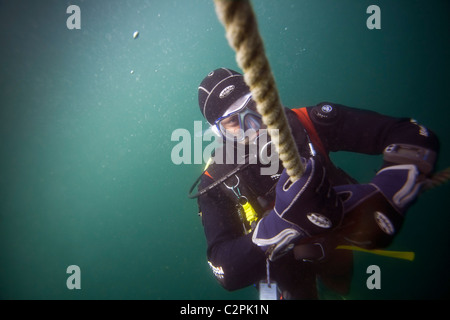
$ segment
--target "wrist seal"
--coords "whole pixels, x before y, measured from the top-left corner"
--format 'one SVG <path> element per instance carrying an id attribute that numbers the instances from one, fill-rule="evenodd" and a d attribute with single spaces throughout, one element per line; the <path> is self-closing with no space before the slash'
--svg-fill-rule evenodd
<path id="1" fill-rule="evenodd" d="M 435 151 L 422 147 L 414 145 L 406 144 L 392 144 L 386 147 L 383 152 L 383 157 L 385 161 L 390 162 L 396 164 L 412 164 L 416 166 L 420 172 L 426 175 L 430 174 L 433 170 L 437 155 Z"/>

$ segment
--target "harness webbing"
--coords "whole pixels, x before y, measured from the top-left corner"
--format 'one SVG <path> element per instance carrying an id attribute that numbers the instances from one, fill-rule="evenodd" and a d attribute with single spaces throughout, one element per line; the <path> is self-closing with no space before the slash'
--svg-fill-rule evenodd
<path id="1" fill-rule="evenodd" d="M 306 107 L 302 107 L 304 108 L 292 109 L 291 109 L 297 116 L 299 120 L 302 124 L 307 132 L 315 148 L 317 148 L 319 152 L 323 155 L 327 162 L 329 162 L 330 161 L 328 153 L 325 148 L 310 118 Z"/>

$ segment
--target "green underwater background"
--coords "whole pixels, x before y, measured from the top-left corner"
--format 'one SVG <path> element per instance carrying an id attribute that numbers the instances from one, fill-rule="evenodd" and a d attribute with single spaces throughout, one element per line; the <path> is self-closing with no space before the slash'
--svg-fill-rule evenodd
<path id="1" fill-rule="evenodd" d="M 187 198 L 188 189 L 203 169 L 203 164 L 173 164 L 171 151 L 178 142 L 171 139 L 174 129 L 188 129 L 194 138 L 194 122 L 203 120 L 197 104 L 197 86 L 211 70 L 224 66 L 238 70 L 234 53 L 227 43 L 223 26 L 218 21 L 212 0 L 38 0 L 0 0 L 0 299 L 259 299 L 253 286 L 230 293 L 218 285 L 207 263 L 205 240 L 196 202 Z M 442 144 L 437 170 L 450 166 L 450 58 L 450 2 L 446 0 L 276 0 L 253 0 L 254 9 L 283 104 L 289 107 L 310 106 L 322 101 L 329 101 L 397 116 L 412 117 L 438 134 Z M 423 194 L 409 211 L 403 228 L 389 250 L 415 251 L 415 261 L 408 261 L 356 252 L 351 293 L 343 298 L 323 292 L 323 298 L 368 299 L 444 299 L 450 297 L 449 227 L 450 223 L 450 183 Z M 331 155 L 338 164 L 362 182 L 368 182 L 381 163 L 381 157 L 339 153 Z M 381 30 L 369 30 L 366 25 L 368 5 L 377 4 L 381 10 Z M 78 5 L 81 11 L 81 29 L 69 30 L 66 25 L 68 5 Z M 381 289 L 369 290 L 366 285 L 369 265 L 378 265 L 381 271 Z M 66 285 L 70 265 L 79 265 L 81 272 L 81 289 L 69 290 Z"/>

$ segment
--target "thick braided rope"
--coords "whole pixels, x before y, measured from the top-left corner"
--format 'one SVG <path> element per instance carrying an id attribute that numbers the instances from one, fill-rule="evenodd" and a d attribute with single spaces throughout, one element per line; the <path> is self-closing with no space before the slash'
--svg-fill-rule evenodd
<path id="1" fill-rule="evenodd" d="M 257 107 L 258 112 L 262 115 L 263 122 L 267 127 L 270 135 L 285 169 L 293 182 L 303 175 L 304 169 L 295 143 L 282 106 L 280 100 L 273 75 L 271 71 L 269 63 L 266 57 L 263 42 L 259 33 L 256 18 L 250 3 L 248 0 L 214 0 L 216 8 L 216 12 L 219 19 L 224 26 L 226 31 L 226 37 L 230 45 L 236 52 L 236 59 L 239 66 L 244 72 L 244 80 L 249 87 Z"/>
<path id="2" fill-rule="evenodd" d="M 424 186 L 424 190 L 428 190 L 434 188 L 443 184 L 449 181 L 450 179 L 450 167 L 447 167 L 447 168 L 440 171 L 434 174 L 430 179 L 425 182 Z"/>

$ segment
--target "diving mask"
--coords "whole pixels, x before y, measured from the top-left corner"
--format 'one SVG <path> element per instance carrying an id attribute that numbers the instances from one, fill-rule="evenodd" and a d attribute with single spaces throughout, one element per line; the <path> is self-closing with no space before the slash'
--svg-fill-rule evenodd
<path id="1" fill-rule="evenodd" d="M 257 133 L 263 126 L 261 115 L 257 111 L 256 104 L 252 99 L 252 94 L 247 94 L 239 99 L 226 111 L 224 115 L 217 119 L 214 123 L 216 130 L 224 139 L 234 141 L 240 142 L 244 141 L 246 137 L 250 140 L 256 137 Z"/>

